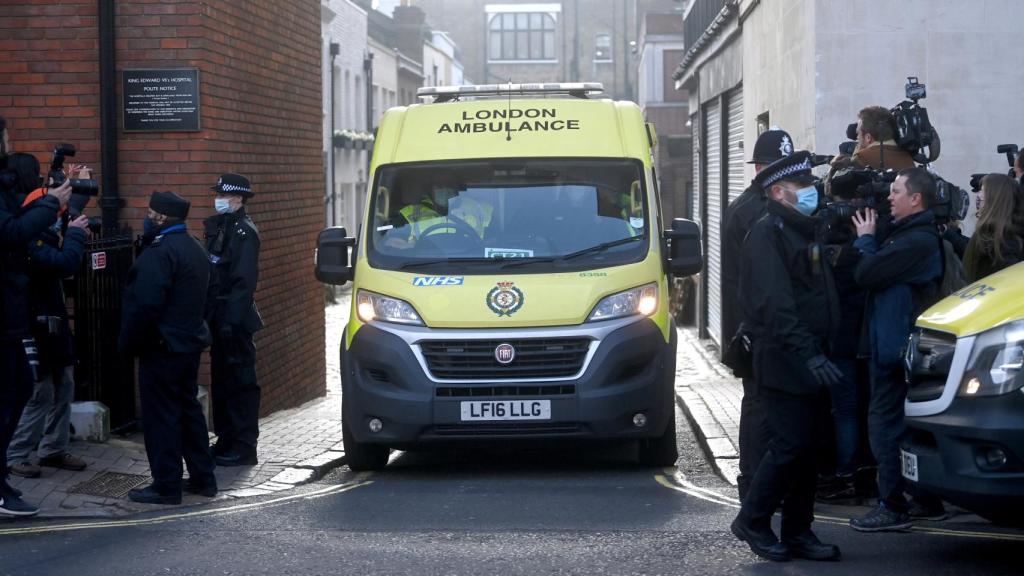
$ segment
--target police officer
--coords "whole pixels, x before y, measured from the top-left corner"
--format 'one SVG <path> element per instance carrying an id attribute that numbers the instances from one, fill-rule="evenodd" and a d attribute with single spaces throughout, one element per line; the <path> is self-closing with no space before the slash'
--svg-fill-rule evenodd
<path id="1" fill-rule="evenodd" d="M 836 560 L 840 554 L 838 547 L 821 543 L 811 530 L 817 473 L 816 440 L 823 425 L 819 403 L 826 402 L 826 389 L 841 379 L 841 372 L 826 356 L 831 336 L 837 327 L 839 314 L 831 272 L 821 246 L 815 242 L 817 221 L 810 215 L 817 209 L 818 197 L 811 174 L 810 153 L 801 150 L 770 164 L 754 179 L 767 193 L 766 213 L 753 226 L 743 247 L 739 293 L 744 322 L 750 329 L 753 342 L 753 364 L 760 400 L 773 434 L 751 482 L 740 511 L 730 529 L 758 555 L 777 562 L 796 557 L 818 560 Z M 781 543 L 771 528 L 771 517 L 782 502 Z"/>
<path id="2" fill-rule="evenodd" d="M 722 330 L 726 339 L 733 339 L 740 327 L 740 316 L 737 289 L 739 282 L 742 247 L 750 229 L 763 213 L 766 202 L 764 190 L 758 183 L 753 182 L 737 199 L 729 204 L 723 219 L 725 224 L 722 254 Z M 739 448 L 739 472 L 737 483 L 740 501 L 744 499 L 752 477 L 757 468 L 770 436 L 767 420 L 758 400 L 756 382 L 752 374 L 736 374 L 742 377 L 744 394 L 741 402 Z M 752 158 L 747 164 L 754 164 L 755 175 L 772 163 L 793 153 L 794 149 L 790 135 L 776 126 L 758 136 Z"/>
<path id="3" fill-rule="evenodd" d="M 125 291 L 119 347 L 121 352 L 139 356 L 139 382 L 145 444 L 153 481 L 150 486 L 130 491 L 129 498 L 137 503 L 180 504 L 183 490 L 209 497 L 216 495 L 215 465 L 209 450 L 207 425 L 197 396 L 197 380 L 201 353 L 211 342 L 210 332 L 203 318 L 205 291 L 210 275 L 209 261 L 200 243 L 188 233 L 185 222 L 190 206 L 188 202 L 172 192 L 153 192 L 150 199 L 148 216 L 144 222 L 143 250 L 130 271 Z M 189 480 L 182 486 L 182 457 L 189 471 Z"/>
<path id="4" fill-rule="evenodd" d="M 213 189 L 216 193 L 214 203 L 217 214 L 205 220 L 204 227 L 208 257 L 213 266 L 206 304 L 206 317 L 213 335 L 211 351 L 211 370 L 214 426 L 218 439 L 213 449 L 216 462 L 221 466 L 253 465 L 257 463 L 257 449 L 260 393 L 256 375 L 253 334 L 264 326 L 253 298 L 257 285 L 260 235 L 244 209 L 248 199 L 254 196 L 249 180 L 238 174 L 227 173 L 222 175 Z"/>

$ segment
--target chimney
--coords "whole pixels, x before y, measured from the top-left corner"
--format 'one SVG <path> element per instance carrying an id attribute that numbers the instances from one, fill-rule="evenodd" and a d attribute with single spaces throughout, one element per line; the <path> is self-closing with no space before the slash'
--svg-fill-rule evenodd
<path id="1" fill-rule="evenodd" d="M 402 54 L 417 62 L 422 63 L 423 44 L 426 27 L 425 25 L 426 15 L 420 7 L 403 4 L 394 8 L 393 19 L 396 29 L 397 47 Z"/>

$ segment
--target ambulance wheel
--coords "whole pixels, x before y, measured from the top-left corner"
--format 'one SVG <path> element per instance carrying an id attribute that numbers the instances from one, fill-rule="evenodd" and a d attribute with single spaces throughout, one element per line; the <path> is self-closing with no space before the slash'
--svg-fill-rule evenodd
<path id="1" fill-rule="evenodd" d="M 347 464 L 352 471 L 375 471 L 384 469 L 388 461 L 390 450 L 387 446 L 375 444 L 357 442 L 351 433 L 345 420 L 343 418 L 342 425 L 343 443 Z"/>
<path id="2" fill-rule="evenodd" d="M 675 408 L 673 404 L 670 417 L 663 433 L 658 437 L 640 440 L 639 444 L 638 459 L 641 466 L 650 467 L 659 467 L 674 466 L 678 458 L 676 430 Z"/>

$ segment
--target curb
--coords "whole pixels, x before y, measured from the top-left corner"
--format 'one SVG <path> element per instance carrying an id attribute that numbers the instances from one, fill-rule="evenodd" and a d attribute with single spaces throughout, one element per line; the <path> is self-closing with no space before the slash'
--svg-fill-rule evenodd
<path id="1" fill-rule="evenodd" d="M 698 393 L 688 384 L 683 381 L 688 377 L 709 380 L 732 378 L 705 343 L 694 337 L 691 329 L 678 328 L 680 350 L 676 354 L 685 354 L 700 364 L 699 374 L 681 375 L 677 364 L 677 377 L 675 391 L 676 403 L 683 411 L 707 460 L 718 475 L 725 481 L 734 486 L 739 472 L 738 449 L 716 419 L 712 411 Z"/>

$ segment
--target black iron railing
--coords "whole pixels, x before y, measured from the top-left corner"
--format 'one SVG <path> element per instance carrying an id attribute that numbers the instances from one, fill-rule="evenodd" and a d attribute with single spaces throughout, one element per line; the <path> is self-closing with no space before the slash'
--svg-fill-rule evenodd
<path id="1" fill-rule="evenodd" d="M 67 294 L 73 298 L 73 321 L 76 351 L 79 362 L 76 372 L 76 400 L 100 400 L 109 408 L 112 429 L 135 421 L 135 386 L 133 357 L 119 355 L 117 347 L 121 318 L 123 288 L 134 260 L 133 236 L 129 228 L 117 232 L 88 240 L 82 266 L 74 280 L 69 283 Z"/>

